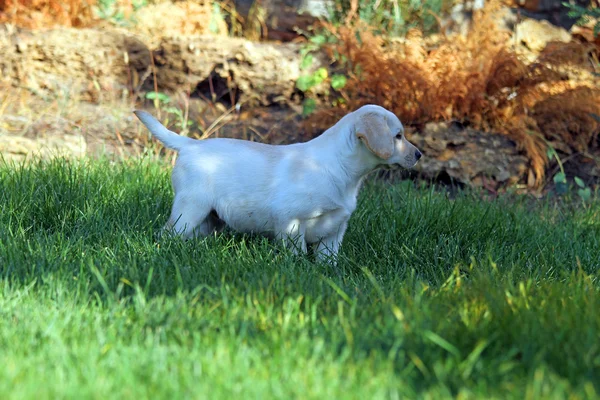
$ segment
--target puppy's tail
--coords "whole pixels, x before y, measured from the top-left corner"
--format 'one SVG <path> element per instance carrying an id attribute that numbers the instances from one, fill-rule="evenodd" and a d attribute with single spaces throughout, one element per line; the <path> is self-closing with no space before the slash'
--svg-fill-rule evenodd
<path id="1" fill-rule="evenodd" d="M 169 130 L 150 114 L 144 111 L 136 110 L 134 113 L 153 135 L 167 147 L 179 151 L 187 145 L 191 144 L 194 140 L 190 138 L 179 135 Z"/>

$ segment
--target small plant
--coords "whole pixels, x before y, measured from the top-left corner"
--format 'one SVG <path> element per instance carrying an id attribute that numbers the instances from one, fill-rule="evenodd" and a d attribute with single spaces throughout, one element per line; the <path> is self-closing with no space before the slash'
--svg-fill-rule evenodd
<path id="1" fill-rule="evenodd" d="M 171 103 L 171 99 L 168 95 L 164 93 L 151 91 L 146 94 L 146 99 L 153 100 L 154 107 L 156 108 L 159 113 L 164 106 L 164 110 L 167 114 L 166 120 L 164 122 L 165 125 L 169 125 L 171 115 L 175 116 L 175 126 L 182 130 L 182 132 L 186 132 L 191 125 L 192 125 L 192 121 L 188 120 L 187 112 L 182 111 L 180 108 L 174 106 L 168 105 Z"/>
<path id="2" fill-rule="evenodd" d="M 568 186 L 565 172 L 564 167 L 562 161 L 559 156 L 555 149 L 548 143 L 548 147 L 547 154 L 548 160 L 552 160 L 554 158 L 557 162 L 560 171 L 554 175 L 553 180 L 557 194 L 561 195 L 568 192 Z"/>
<path id="3" fill-rule="evenodd" d="M 348 81 L 346 75 L 334 73 L 330 75 L 327 68 L 322 67 L 312 72 L 301 75 L 296 82 L 296 87 L 310 97 L 306 97 L 303 103 L 303 115 L 307 116 L 311 114 L 315 111 L 317 104 L 313 89 L 324 83 L 329 83 L 330 88 L 337 92 L 343 89 Z M 328 40 L 336 40 L 334 38 L 321 33 L 310 38 L 309 42 L 301 51 L 302 58 L 301 60 L 300 69 L 304 71 L 308 70 L 314 65 L 314 57 L 313 53 L 321 48 Z M 333 102 L 334 106 L 343 101 L 343 98 L 338 97 Z M 325 91 L 325 96 L 329 96 L 330 92 L 329 87 Z"/>
<path id="4" fill-rule="evenodd" d="M 570 188 L 568 184 L 566 175 L 563 163 L 555 149 L 549 145 L 547 153 L 548 159 L 552 161 L 553 157 L 557 162 L 560 171 L 554 175 L 553 180 L 556 192 L 559 195 L 563 195 L 569 193 Z M 590 200 L 592 194 L 591 190 L 579 176 L 575 176 L 574 179 L 576 191 L 577 195 L 584 201 Z"/>
<path id="5" fill-rule="evenodd" d="M 175 125 L 183 131 L 187 131 L 188 128 L 192 125 L 192 121 L 188 120 L 185 112 L 179 108 L 172 106 L 165 108 L 166 112 L 175 116 L 176 120 Z M 168 123 L 168 118 L 166 122 Z"/>
<path id="6" fill-rule="evenodd" d="M 153 91 L 149 91 L 151 92 L 146 93 L 145 98 L 153 101 L 153 104 L 156 109 L 160 111 L 161 105 L 165 105 L 169 103 L 170 103 L 171 99 L 170 98 L 167 94 L 159 92 Z"/>
<path id="7" fill-rule="evenodd" d="M 586 185 L 582 179 L 578 177 L 574 177 L 574 180 L 577 186 L 577 193 L 580 198 L 584 201 L 588 201 L 591 197 L 591 188 Z"/>

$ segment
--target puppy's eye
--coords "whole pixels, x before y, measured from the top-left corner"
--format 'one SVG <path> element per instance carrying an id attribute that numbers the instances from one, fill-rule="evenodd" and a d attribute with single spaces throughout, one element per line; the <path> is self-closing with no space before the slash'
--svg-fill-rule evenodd
<path id="1" fill-rule="evenodd" d="M 396 139 L 401 140 L 402 140 L 403 135 L 401 134 L 403 133 L 399 133 L 396 135 Z"/>

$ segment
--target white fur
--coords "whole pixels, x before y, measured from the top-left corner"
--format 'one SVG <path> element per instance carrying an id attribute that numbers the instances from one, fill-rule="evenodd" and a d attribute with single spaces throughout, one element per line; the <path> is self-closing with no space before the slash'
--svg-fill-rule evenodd
<path id="1" fill-rule="evenodd" d="M 306 252 L 308 244 L 315 244 L 317 257 L 321 259 L 337 255 L 350 217 L 356 207 L 357 197 L 362 180 L 370 172 L 379 167 L 414 167 L 421 153 L 404 138 L 402 124 L 394 114 L 379 106 L 367 105 L 347 115 L 320 136 L 305 143 L 276 146 L 241 140 L 218 138 L 199 141 L 178 135 L 168 130 L 149 114 L 143 111 L 134 112 L 156 137 L 168 147 L 180 152 L 172 176 L 175 197 L 171 215 L 166 227 L 187 238 L 196 234 L 207 235 L 222 229 L 225 224 L 238 231 L 263 233 L 296 245 L 302 252 Z M 374 155 L 357 135 L 360 125 L 379 117 L 386 128 L 380 135 L 393 135 L 393 153 L 387 160 Z"/>

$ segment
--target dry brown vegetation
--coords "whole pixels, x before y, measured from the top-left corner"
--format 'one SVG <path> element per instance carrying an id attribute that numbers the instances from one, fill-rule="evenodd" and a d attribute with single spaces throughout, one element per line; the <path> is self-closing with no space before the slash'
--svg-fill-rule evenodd
<path id="1" fill-rule="evenodd" d="M 318 129 L 329 125 L 342 115 L 367 103 L 379 104 L 391 110 L 409 125 L 442 120 L 458 120 L 481 130 L 498 132 L 509 136 L 529 156 L 531 167 L 529 183 L 541 184 L 548 162 L 547 151 L 549 146 L 568 154 L 575 152 L 585 153 L 598 134 L 599 124 L 595 116 L 600 114 L 600 91 L 596 80 L 569 80 L 567 69 L 573 66 L 584 67 L 588 61 L 591 48 L 579 43 L 550 43 L 534 63 L 526 64 L 509 48 L 508 38 L 511 33 L 498 28 L 495 15 L 501 5 L 491 0 L 482 12 L 476 13 L 471 30 L 466 37 L 454 36 L 443 38 L 434 50 L 426 50 L 421 32 L 413 29 L 401 45 L 389 46 L 367 26 L 360 23 L 344 27 L 325 26 L 338 40 L 326 48 L 333 59 L 340 60 L 343 56 L 348 60 L 341 66 L 349 76 L 348 83 L 341 94 L 346 101 L 335 107 L 317 112 L 308 122 L 308 126 Z"/>
<path id="2" fill-rule="evenodd" d="M 90 26 L 95 20 L 93 10 L 96 0 L 0 0 L 0 23 L 8 22 L 22 27 L 34 29 L 56 26 L 56 25 L 78 27 Z"/>
<path id="3" fill-rule="evenodd" d="M 95 15 L 94 10 L 99 5 L 97 0 L 68 0 L 64 1 L 52 0 L 0 0 L 0 23 L 11 23 L 23 28 L 38 29 L 58 26 L 79 27 L 77 28 L 95 26 L 100 20 L 99 16 Z M 142 7 L 140 18 L 142 25 L 142 30 L 153 30 L 149 33 L 156 34 L 175 31 L 185 34 L 202 34 L 207 33 L 212 11 L 212 2 L 208 1 L 179 1 L 176 6 L 169 2 L 158 2 Z M 134 12 L 133 0 L 115 0 L 112 8 L 122 14 L 122 18 L 130 18 Z M 219 29 L 227 33 L 227 28 L 222 21 L 217 21 Z M 222 7 L 232 7 L 228 2 L 223 2 Z"/>
<path id="4" fill-rule="evenodd" d="M 191 0 L 177 1 L 177 3 L 156 1 L 143 7 L 136 11 L 132 0 L 115 0 L 111 7 L 112 11 L 118 14 L 120 19 L 127 21 L 135 14 L 135 23 L 130 24 L 129 28 L 143 34 L 160 37 L 170 33 L 188 35 L 195 35 L 212 33 L 227 34 L 228 28 L 223 19 L 215 18 L 213 22 L 215 32 L 210 32 L 209 26 L 212 20 L 213 8 L 213 1 Z M 75 27 L 79 28 L 96 26 L 103 20 L 94 12 L 102 4 L 97 0 L 0 0 L 0 23 L 10 23 L 23 28 L 34 29 L 50 28 L 60 26 Z M 218 4 L 225 10 L 232 10 L 231 1 L 223 1 Z"/>

